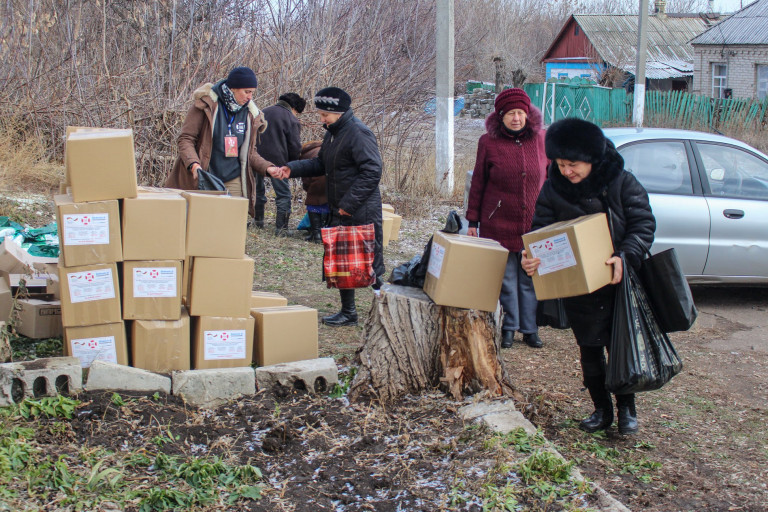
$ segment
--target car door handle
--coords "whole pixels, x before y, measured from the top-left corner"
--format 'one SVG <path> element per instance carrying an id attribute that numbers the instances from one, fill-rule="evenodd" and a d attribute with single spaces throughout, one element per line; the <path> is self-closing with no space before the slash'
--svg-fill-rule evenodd
<path id="1" fill-rule="evenodd" d="M 737 209 L 727 209 L 723 211 L 723 215 L 727 218 L 732 219 L 738 219 L 743 218 L 745 213 L 743 210 Z"/>

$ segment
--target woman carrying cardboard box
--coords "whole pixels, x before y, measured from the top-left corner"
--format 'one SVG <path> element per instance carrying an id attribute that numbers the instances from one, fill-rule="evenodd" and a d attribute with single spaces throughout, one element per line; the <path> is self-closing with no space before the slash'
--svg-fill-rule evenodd
<path id="1" fill-rule="evenodd" d="M 520 268 L 520 256 L 523 246 L 521 236 L 530 230 L 535 202 L 546 176 L 547 159 L 545 154 L 541 112 L 532 105 L 528 96 L 522 89 L 514 88 L 500 92 L 495 101 L 495 111 L 488 116 L 485 123 L 487 132 L 479 139 L 476 163 L 472 179 L 466 216 L 469 223 L 468 235 L 494 239 L 507 249 L 509 253 L 499 300 L 504 312 L 501 347 L 512 348 L 515 330 L 521 332 L 525 343 L 534 348 L 542 347 L 536 320 L 537 301 L 531 278 Z"/>
<path id="2" fill-rule="evenodd" d="M 608 429 L 612 425 L 614 417 L 612 399 L 605 386 L 606 372 L 605 352 L 610 343 L 616 284 L 622 280 L 622 253 L 628 264 L 638 270 L 643 255 L 653 242 L 656 223 L 650 206 L 647 192 L 631 173 L 624 170 L 624 161 L 610 140 L 606 138 L 599 126 L 573 117 L 554 122 L 547 131 L 545 140 L 546 154 L 552 161 L 548 171 L 548 176 L 536 203 L 532 229 L 537 229 L 556 222 L 574 219 L 585 215 L 603 212 L 612 216 L 611 236 L 616 253 L 605 262 L 613 267 L 613 278 L 610 284 L 589 294 L 563 299 L 566 312 L 579 348 L 584 384 L 590 393 L 595 409 L 592 415 L 580 422 L 579 427 L 588 432 Z M 634 434 L 638 429 L 634 394 L 616 395 L 618 414 L 618 429 L 621 434 Z M 530 258 L 524 250 L 521 265 L 528 275 L 533 275 L 539 266 L 540 258 Z"/>

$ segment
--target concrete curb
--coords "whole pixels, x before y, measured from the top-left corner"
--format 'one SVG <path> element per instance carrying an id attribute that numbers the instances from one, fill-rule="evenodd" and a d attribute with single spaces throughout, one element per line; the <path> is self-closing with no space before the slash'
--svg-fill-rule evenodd
<path id="1" fill-rule="evenodd" d="M 458 413 L 465 421 L 485 423 L 493 431 L 506 434 L 518 428 L 522 428 L 531 436 L 539 430 L 517 410 L 512 400 L 500 400 L 502 401 L 480 402 L 470 403 L 459 408 Z M 631 512 L 631 510 L 616 499 L 594 482 L 589 482 L 597 499 L 601 512 Z M 572 473 L 573 479 L 581 483 L 586 481 L 579 468 L 573 468 Z M 554 447 L 552 443 L 547 440 L 546 449 L 559 457 L 562 461 L 567 461 Z"/>

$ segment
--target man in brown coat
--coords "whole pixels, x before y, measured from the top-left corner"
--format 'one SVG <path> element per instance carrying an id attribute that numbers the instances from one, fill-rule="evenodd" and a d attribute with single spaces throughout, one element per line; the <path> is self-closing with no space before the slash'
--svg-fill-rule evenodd
<path id="1" fill-rule="evenodd" d="M 165 183 L 166 187 L 188 190 L 199 189 L 198 170 L 206 170 L 223 181 L 230 194 L 249 198 L 249 215 L 254 216 L 256 199 L 254 173 L 265 175 L 266 169 L 273 164 L 259 155 L 256 148 L 260 135 L 266 128 L 266 123 L 261 112 L 252 100 L 257 84 L 255 73 L 248 67 L 233 68 L 227 79 L 215 83 L 206 83 L 193 92 L 193 103 L 182 126 L 181 133 L 177 139 L 178 157 Z"/>

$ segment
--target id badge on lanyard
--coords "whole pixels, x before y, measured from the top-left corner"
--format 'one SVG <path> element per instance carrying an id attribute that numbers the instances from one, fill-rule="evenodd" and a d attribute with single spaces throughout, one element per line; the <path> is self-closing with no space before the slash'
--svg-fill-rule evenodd
<path id="1" fill-rule="evenodd" d="M 228 135 L 224 137 L 224 149 L 225 157 L 238 157 L 238 142 L 236 136 L 232 135 L 231 130 L 231 126 L 235 117 L 234 113 L 228 124 Z"/>

